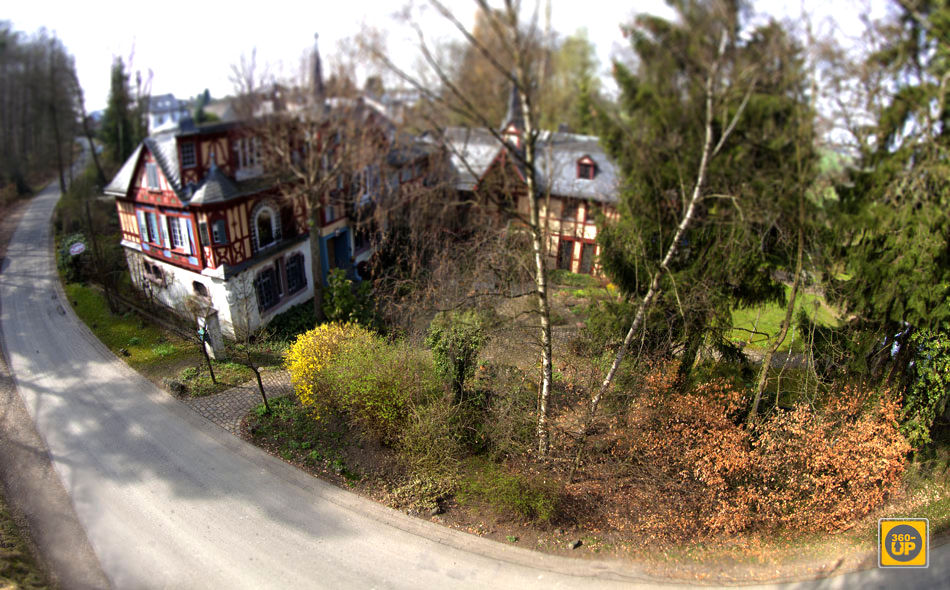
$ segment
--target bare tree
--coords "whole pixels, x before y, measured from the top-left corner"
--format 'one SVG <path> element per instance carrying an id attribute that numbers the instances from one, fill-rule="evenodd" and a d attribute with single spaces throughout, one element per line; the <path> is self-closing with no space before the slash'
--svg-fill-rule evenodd
<path id="1" fill-rule="evenodd" d="M 235 66 L 232 78 L 239 94 L 237 103 L 239 115 L 247 121 L 250 132 L 259 140 L 260 156 L 265 171 L 274 177 L 278 191 L 287 203 L 305 205 L 310 234 L 311 270 L 314 286 L 314 312 L 319 321 L 323 318 L 322 259 L 332 260 L 333 253 L 325 252 L 320 230 L 325 224 L 343 216 L 354 209 L 368 183 L 382 187 L 383 162 L 394 132 L 386 118 L 370 103 L 355 95 L 329 97 L 323 78 L 323 66 L 316 46 L 311 56 L 309 84 L 293 81 L 281 85 L 264 73 L 259 75 L 255 55 L 242 59 L 240 66 Z"/>
<path id="2" fill-rule="evenodd" d="M 676 58 L 689 65 L 684 69 L 700 89 L 696 107 L 702 122 L 701 144 L 690 184 L 681 181 L 679 189 L 671 191 L 679 196 L 682 204 L 681 213 L 670 242 L 658 263 L 645 292 L 639 302 L 635 316 L 601 384 L 593 394 L 589 402 L 570 477 L 573 478 L 581 458 L 586 437 L 591 429 L 601 401 L 609 389 L 626 354 L 634 339 L 640 332 L 650 310 L 662 292 L 664 276 L 671 275 L 671 264 L 682 246 L 684 237 L 693 222 L 701 203 L 712 196 L 706 193 L 710 164 L 721 152 L 740 121 L 758 82 L 758 73 L 755 69 L 736 62 L 734 49 L 738 33 L 734 12 L 727 6 L 712 2 L 703 8 L 711 18 L 703 29 L 687 32 L 690 37 L 697 36 L 694 55 L 688 56 L 676 54 Z M 668 48 L 675 52 L 683 48 Z"/>
<path id="3" fill-rule="evenodd" d="M 552 380 L 552 346 L 550 312 L 547 281 L 545 232 L 540 213 L 543 191 L 539 183 L 537 144 L 539 135 L 536 103 L 545 60 L 539 59 L 542 35 L 536 18 L 527 24 L 521 21 L 521 3 L 516 0 L 504 0 L 496 9 L 486 0 L 475 0 L 479 22 L 492 34 L 477 35 L 467 29 L 447 7 L 437 0 L 430 0 L 430 4 L 460 33 L 473 51 L 494 75 L 505 81 L 511 87 L 512 97 L 509 112 L 517 131 L 512 134 L 498 128 L 489 111 L 478 104 L 477 100 L 458 85 L 449 67 L 437 60 L 420 27 L 416 26 L 423 58 L 441 86 L 437 91 L 425 87 L 418 78 L 397 67 L 381 53 L 376 53 L 393 71 L 430 101 L 446 109 L 456 118 L 488 132 L 499 147 L 503 147 L 524 177 L 523 191 L 527 205 L 524 211 L 517 211 L 516 195 L 509 194 L 510 200 L 503 209 L 505 213 L 519 218 L 527 236 L 532 262 L 532 277 L 538 325 L 541 370 L 538 399 L 537 434 L 539 456 L 545 456 L 549 448 L 548 414 Z"/>
<path id="4" fill-rule="evenodd" d="M 233 360 L 247 367 L 254 373 L 266 413 L 270 413 L 271 409 L 261 375 L 261 365 L 258 358 L 261 352 L 260 347 L 262 341 L 267 339 L 261 330 L 252 330 L 252 306 L 256 304 L 257 300 L 252 276 L 248 271 L 235 278 L 235 286 L 233 291 L 236 305 L 232 309 L 232 321 L 235 335 Z"/>

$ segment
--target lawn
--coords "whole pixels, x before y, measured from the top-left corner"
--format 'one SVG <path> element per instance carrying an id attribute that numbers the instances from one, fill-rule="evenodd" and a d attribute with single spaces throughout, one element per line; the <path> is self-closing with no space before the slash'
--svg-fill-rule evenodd
<path id="1" fill-rule="evenodd" d="M 192 358 L 198 359 L 201 355 L 198 344 L 186 341 L 151 324 L 132 312 L 119 315 L 114 315 L 110 312 L 103 296 L 92 287 L 71 283 L 64 286 L 68 298 L 77 315 L 111 351 L 122 358 L 134 369 L 145 372 L 177 363 Z"/>
<path id="2" fill-rule="evenodd" d="M 771 303 L 748 308 L 737 309 L 733 311 L 733 329 L 730 337 L 733 342 L 744 343 L 751 349 L 764 349 L 778 333 L 785 316 L 785 306 Z M 797 317 L 803 309 L 810 319 L 823 326 L 836 326 L 839 322 L 838 313 L 819 295 L 800 292 L 796 300 L 794 317 Z M 788 351 L 791 346 L 793 352 L 802 351 L 802 340 L 799 334 L 794 333 L 790 330 L 779 351 Z M 790 296 L 791 288 L 786 285 L 786 297 Z M 754 334 L 750 331 L 759 332 Z"/>

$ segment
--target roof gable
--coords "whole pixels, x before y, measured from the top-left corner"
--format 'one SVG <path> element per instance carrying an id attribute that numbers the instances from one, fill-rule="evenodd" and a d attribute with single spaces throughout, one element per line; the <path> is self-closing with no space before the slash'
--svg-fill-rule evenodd
<path id="1" fill-rule="evenodd" d="M 103 190 L 105 194 L 118 197 L 127 198 L 133 181 L 137 177 L 136 173 L 141 155 L 143 150 L 143 144 L 139 144 L 112 180 Z"/>

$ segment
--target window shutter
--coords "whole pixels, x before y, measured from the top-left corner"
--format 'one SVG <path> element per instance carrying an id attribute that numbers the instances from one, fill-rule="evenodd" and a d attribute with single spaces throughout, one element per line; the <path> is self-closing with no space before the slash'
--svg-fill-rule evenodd
<path id="1" fill-rule="evenodd" d="M 159 233 L 162 234 L 162 241 L 166 249 L 170 249 L 171 248 L 167 217 L 163 213 L 160 217 L 160 226 Z"/>
<path id="2" fill-rule="evenodd" d="M 150 241 L 149 239 L 148 228 L 145 219 L 145 214 L 141 211 L 136 211 L 136 213 L 138 224 L 139 234 L 141 241 L 146 242 Z"/>
<path id="3" fill-rule="evenodd" d="M 192 223 L 191 219 L 185 218 L 178 218 L 181 226 L 181 232 L 183 235 L 183 245 L 189 255 L 194 255 L 195 251 L 192 233 Z"/>
<path id="4" fill-rule="evenodd" d="M 258 276 L 253 281 L 257 297 L 258 309 L 259 311 L 263 311 L 264 307 L 264 296 L 260 276 Z"/>

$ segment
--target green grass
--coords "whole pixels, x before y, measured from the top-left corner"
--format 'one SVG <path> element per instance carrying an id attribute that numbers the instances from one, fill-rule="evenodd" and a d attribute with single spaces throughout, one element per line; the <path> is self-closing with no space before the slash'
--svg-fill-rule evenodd
<path id="1" fill-rule="evenodd" d="M 735 342 L 746 342 L 749 348 L 764 349 L 778 333 L 785 316 L 785 306 L 770 303 L 749 308 L 737 309 L 733 311 L 733 324 L 736 329 L 732 330 L 730 337 Z M 839 321 L 836 311 L 828 305 L 822 297 L 808 293 L 800 292 L 796 300 L 795 313 L 793 317 L 797 317 L 802 309 L 814 321 L 823 326 L 837 326 Z M 793 352 L 800 352 L 802 348 L 802 338 L 796 331 L 794 343 L 793 344 L 791 328 L 779 351 L 788 351 L 791 345 Z M 786 298 L 790 295 L 791 288 L 786 285 Z M 767 334 L 750 334 L 753 329 L 757 332 Z"/>
<path id="2" fill-rule="evenodd" d="M 240 364 L 231 362 L 222 362 L 211 360 L 217 383 L 212 381 L 206 362 L 202 360 L 201 364 L 183 369 L 178 373 L 177 380 L 183 383 L 187 388 L 189 396 L 200 397 L 220 392 L 245 383 L 255 378 L 252 369 Z"/>
<path id="3" fill-rule="evenodd" d="M 515 515 L 527 520 L 545 522 L 551 521 L 557 514 L 559 499 L 555 484 L 536 477 L 531 477 L 509 472 L 498 464 L 479 458 L 473 458 L 468 461 L 467 472 L 460 482 L 456 497 L 461 505 L 483 504 L 500 514 Z"/>
<path id="4" fill-rule="evenodd" d="M 912 517 L 924 517 L 930 519 L 931 535 L 950 533 L 950 425 L 944 424 L 941 428 L 932 430 L 934 441 L 917 452 L 908 466 L 905 481 L 910 493 L 921 499 Z"/>
<path id="5" fill-rule="evenodd" d="M 122 356 L 130 366 L 138 370 L 153 368 L 200 354 L 197 344 L 187 342 L 150 324 L 132 312 L 121 315 L 114 315 L 110 312 L 103 296 L 96 290 L 86 286 L 71 283 L 64 286 L 66 294 L 76 313 L 105 345 L 116 354 Z M 128 356 L 120 354 L 121 349 L 128 351 Z"/>
<path id="6" fill-rule="evenodd" d="M 4 500 L 0 496 L 0 589 L 7 590 L 39 590 L 49 588 L 50 586 L 45 573 L 39 566 L 29 549 L 22 532 L 17 525 Z"/>
<path id="7" fill-rule="evenodd" d="M 548 277 L 551 284 L 564 286 L 582 288 L 580 289 L 601 287 L 603 282 L 601 279 L 587 274 L 578 274 L 568 271 L 559 269 L 555 269 L 548 272 Z"/>
<path id="8" fill-rule="evenodd" d="M 254 443 L 275 452 L 286 461 L 312 469 L 330 471 L 340 475 L 348 482 L 357 481 L 363 477 L 348 467 L 343 454 L 342 432 L 312 418 L 304 407 L 297 405 L 291 397 L 283 396 L 269 400 L 271 413 L 266 413 L 263 404 L 256 406 L 249 419 L 248 427 Z"/>

